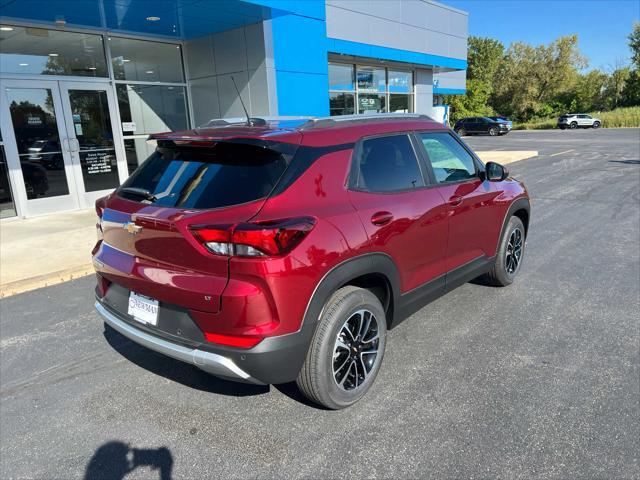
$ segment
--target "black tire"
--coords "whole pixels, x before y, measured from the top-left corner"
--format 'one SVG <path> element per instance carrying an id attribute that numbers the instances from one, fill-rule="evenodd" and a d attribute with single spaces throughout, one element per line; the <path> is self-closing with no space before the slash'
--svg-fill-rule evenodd
<path id="1" fill-rule="evenodd" d="M 304 363 L 296 381 L 301 392 L 312 401 L 329 409 L 340 409 L 348 407 L 362 398 L 374 382 L 382 362 L 386 340 L 386 317 L 382 306 L 378 298 L 368 290 L 351 286 L 347 286 L 336 291 L 327 302 L 315 332 Z M 364 311 L 370 313 L 369 322 L 377 327 L 374 334 L 365 332 L 361 342 L 347 336 L 345 332 L 351 333 L 350 325 L 354 325 L 354 332 L 366 325 L 367 314 L 359 314 Z M 365 353 L 358 345 L 370 350 L 375 349 L 377 353 Z"/>
<path id="2" fill-rule="evenodd" d="M 490 136 L 497 136 L 499 133 L 499 131 L 497 127 L 493 127 L 491 128 L 490 128 L 488 133 L 489 133 Z"/>
<path id="3" fill-rule="evenodd" d="M 503 233 L 493 265 L 490 271 L 483 276 L 482 280 L 490 285 L 503 287 L 512 284 L 521 267 L 525 251 L 525 229 L 522 221 L 517 217 L 513 215 L 510 219 Z M 520 244 L 519 255 L 517 258 L 517 264 L 512 271 L 513 263 L 510 263 L 509 257 L 510 253 L 513 249 L 510 247 L 510 243 L 517 234 L 516 231 L 519 231 L 520 237 Z"/>
<path id="4" fill-rule="evenodd" d="M 576 129 L 578 126 L 577 122 L 572 122 L 570 125 L 570 129 Z"/>
<path id="5" fill-rule="evenodd" d="M 566 126 L 559 126 L 559 129 L 564 130 L 566 129 Z"/>
<path id="6" fill-rule="evenodd" d="M 601 124 L 599 124 L 601 123 L 597 121 L 593 123 L 592 127 L 595 129 L 599 128 Z"/>

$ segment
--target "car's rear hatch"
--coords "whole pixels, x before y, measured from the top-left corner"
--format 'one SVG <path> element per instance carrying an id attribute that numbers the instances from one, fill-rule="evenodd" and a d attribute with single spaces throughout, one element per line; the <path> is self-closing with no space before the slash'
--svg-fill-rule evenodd
<path id="1" fill-rule="evenodd" d="M 158 148 L 104 204 L 101 224 L 103 239 L 94 256 L 94 263 L 99 274 L 131 291 L 182 307 L 214 312 L 220 309 L 220 297 L 228 281 L 229 272 L 228 257 L 210 254 L 191 232 L 190 227 L 197 225 L 230 225 L 249 220 L 257 214 L 288 165 L 297 143 L 283 143 L 252 138 L 215 140 L 190 139 L 174 140 L 160 138 Z"/>

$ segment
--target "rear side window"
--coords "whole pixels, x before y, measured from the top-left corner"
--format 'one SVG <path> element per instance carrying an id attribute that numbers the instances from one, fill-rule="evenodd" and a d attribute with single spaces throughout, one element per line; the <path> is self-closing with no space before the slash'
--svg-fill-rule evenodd
<path id="1" fill-rule="evenodd" d="M 477 177 L 477 173 L 475 163 L 472 156 L 450 135 L 445 132 L 437 132 L 432 133 L 425 133 L 419 134 L 434 172 L 437 183 L 457 182 L 466 180 Z"/>
<path id="2" fill-rule="evenodd" d="M 406 190 L 424 186 L 424 182 L 412 144 L 407 135 L 394 135 L 363 140 L 358 161 L 358 168 L 357 189 L 373 192 L 389 192 Z"/>
<path id="3" fill-rule="evenodd" d="M 211 148 L 199 147 L 159 147 L 132 175 L 118 190 L 118 195 L 133 200 L 161 206 L 204 209 L 216 208 L 240 204 L 266 197 L 271 191 L 287 167 L 287 162 L 280 153 L 248 144 L 228 143 L 220 143 Z"/>

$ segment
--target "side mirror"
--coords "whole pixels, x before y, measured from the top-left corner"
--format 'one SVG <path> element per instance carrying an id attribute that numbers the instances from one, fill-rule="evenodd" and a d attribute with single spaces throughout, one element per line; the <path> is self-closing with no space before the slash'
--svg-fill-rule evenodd
<path id="1" fill-rule="evenodd" d="M 497 163 L 493 162 L 487 162 L 485 166 L 486 176 L 487 180 L 492 181 L 500 181 L 504 180 L 509 177 L 509 172 L 507 168 Z"/>

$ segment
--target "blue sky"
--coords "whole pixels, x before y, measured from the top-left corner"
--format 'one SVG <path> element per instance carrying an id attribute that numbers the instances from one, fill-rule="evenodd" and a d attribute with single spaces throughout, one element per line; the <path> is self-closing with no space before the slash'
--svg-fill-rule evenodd
<path id="1" fill-rule="evenodd" d="M 506 46 L 515 41 L 522 41 L 535 45 L 548 43 L 560 36 L 578 34 L 580 52 L 589 58 L 589 69 L 597 68 L 612 70 L 618 59 L 627 64 L 631 61 L 627 38 L 632 28 L 633 21 L 640 19 L 640 0 L 441 0 L 443 3 L 469 12 L 469 35 L 492 37 L 502 41 Z"/>

